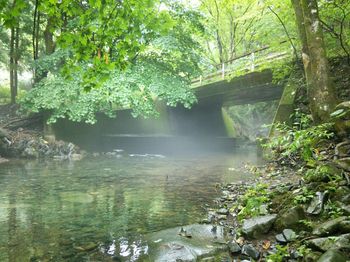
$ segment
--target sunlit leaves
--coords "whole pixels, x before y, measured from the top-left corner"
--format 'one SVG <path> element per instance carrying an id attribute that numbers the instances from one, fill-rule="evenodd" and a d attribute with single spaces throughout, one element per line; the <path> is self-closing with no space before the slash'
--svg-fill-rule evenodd
<path id="1" fill-rule="evenodd" d="M 195 97 L 190 91 L 188 81 L 182 77 L 175 75 L 160 63 L 156 61 L 144 62 L 141 61 L 134 66 L 124 71 L 116 70 L 110 71 L 109 77 L 103 81 L 96 81 L 101 83 L 99 88 L 95 88 L 87 92 L 81 88 L 81 84 L 84 80 L 80 74 L 76 74 L 70 79 L 66 79 L 60 76 L 50 77 L 44 80 L 22 100 L 22 104 L 25 109 L 36 112 L 43 110 L 49 110 L 51 113 L 50 122 L 54 122 L 59 118 L 67 118 L 73 121 L 84 121 L 88 123 L 92 123 L 96 122 L 95 115 L 98 112 L 103 112 L 112 116 L 116 109 L 127 108 L 132 109 L 133 116 L 141 116 L 145 117 L 157 115 L 154 99 L 163 100 L 168 106 L 174 106 L 181 103 L 188 107 L 195 101 Z M 101 77 L 101 75 L 96 75 L 96 77 Z M 101 80 L 97 78 L 94 80 Z"/>

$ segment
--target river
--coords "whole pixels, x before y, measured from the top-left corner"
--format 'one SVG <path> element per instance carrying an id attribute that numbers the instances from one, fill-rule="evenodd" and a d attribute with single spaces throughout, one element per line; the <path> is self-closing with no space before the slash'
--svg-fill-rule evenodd
<path id="1" fill-rule="evenodd" d="M 117 261 L 136 261 L 142 253 L 148 253 L 146 245 L 140 243 L 140 237 L 145 234 L 181 225 L 196 223 L 205 217 L 205 205 L 212 205 L 218 193 L 216 189 L 217 183 L 233 182 L 246 179 L 250 176 L 244 170 L 244 166 L 248 163 L 256 164 L 259 160 L 254 147 L 236 149 L 231 152 L 206 152 L 183 155 L 172 155 L 130 154 L 123 152 L 111 156 L 103 155 L 95 157 L 88 157 L 80 161 L 33 161 L 13 160 L 0 166 L 0 261 L 108 261 L 113 259 Z"/>

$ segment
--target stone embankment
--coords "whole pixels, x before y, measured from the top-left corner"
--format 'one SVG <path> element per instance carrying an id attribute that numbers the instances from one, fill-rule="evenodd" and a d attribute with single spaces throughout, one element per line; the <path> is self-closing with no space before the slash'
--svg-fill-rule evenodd
<path id="1" fill-rule="evenodd" d="M 38 132 L 26 130 L 20 128 L 15 131 L 0 129 L 0 163 L 8 161 L 8 158 L 19 158 L 36 159 L 40 158 L 61 160 L 69 159 L 74 160 L 78 160 L 82 158 L 85 153 L 74 144 L 61 141 L 48 141 L 44 139 L 42 135 Z"/>

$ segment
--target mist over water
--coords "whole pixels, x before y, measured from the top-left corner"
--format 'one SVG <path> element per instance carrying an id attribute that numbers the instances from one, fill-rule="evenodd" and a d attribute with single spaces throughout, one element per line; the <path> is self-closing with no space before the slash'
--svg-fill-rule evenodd
<path id="1" fill-rule="evenodd" d="M 85 261 L 89 259 L 96 261 L 104 261 L 114 255 L 127 259 L 146 248 L 140 241 L 145 234 L 176 226 L 195 223 L 204 218 L 206 204 L 213 205 L 212 201 L 218 194 L 215 187 L 217 183 L 238 181 L 250 177 L 243 167 L 248 162 L 255 163 L 260 162 L 254 147 L 225 151 L 194 151 L 183 154 L 156 154 L 152 152 L 140 153 L 133 151 L 119 151 L 112 155 L 102 155 L 98 157 L 91 157 L 75 162 L 68 162 L 15 161 L 2 165 L 0 171 L 0 261 L 29 261 L 29 259 L 63 261 Z"/>

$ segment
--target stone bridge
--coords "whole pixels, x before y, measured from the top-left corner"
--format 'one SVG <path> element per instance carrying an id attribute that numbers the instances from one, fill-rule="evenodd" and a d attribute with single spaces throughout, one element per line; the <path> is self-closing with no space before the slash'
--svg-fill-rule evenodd
<path id="1" fill-rule="evenodd" d="M 226 145 L 230 140 L 232 143 L 233 132 L 232 122 L 224 108 L 228 106 L 257 103 L 266 101 L 279 100 L 283 93 L 284 87 L 274 84 L 271 70 L 256 71 L 260 64 L 252 59 L 257 56 L 253 53 L 248 53 L 247 55 L 239 57 L 239 61 L 228 61 L 220 67 L 216 67 L 214 72 L 193 80 L 192 87 L 199 101 L 190 109 L 186 109 L 181 106 L 175 108 L 167 107 L 163 103 L 158 103 L 159 118 L 146 120 L 132 117 L 129 110 L 118 111 L 117 119 L 111 119 L 103 115 L 99 115 L 97 124 L 92 126 L 80 123 L 73 123 L 66 120 L 60 121 L 53 127 L 56 137 L 82 145 L 96 147 L 102 146 L 104 150 L 114 148 L 118 145 L 122 147 L 126 144 L 139 144 L 146 140 L 153 145 L 158 144 L 163 145 L 170 142 L 173 146 L 178 144 L 179 136 L 189 145 L 195 139 L 201 139 L 201 144 L 213 140 L 219 140 Z M 264 59 L 276 60 L 288 57 L 287 53 L 269 53 Z M 249 60 L 243 61 L 243 65 L 237 64 L 242 58 L 246 59 L 248 56 Z M 241 71 L 239 76 L 233 77 L 238 71 Z M 268 46 L 260 50 L 267 50 Z"/>

